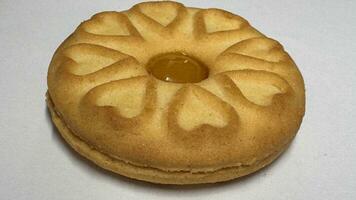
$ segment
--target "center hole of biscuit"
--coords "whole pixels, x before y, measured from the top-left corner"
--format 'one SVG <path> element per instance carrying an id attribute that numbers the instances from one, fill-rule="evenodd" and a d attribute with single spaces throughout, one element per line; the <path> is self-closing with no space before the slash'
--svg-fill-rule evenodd
<path id="1" fill-rule="evenodd" d="M 146 67 L 148 72 L 155 77 L 160 80 L 168 82 L 181 83 L 196 83 L 208 78 L 209 74 L 209 69 L 203 63 L 196 59 L 187 55 L 187 54 L 179 52 L 175 52 L 173 53 L 169 53 L 161 54 L 150 59 Z"/>

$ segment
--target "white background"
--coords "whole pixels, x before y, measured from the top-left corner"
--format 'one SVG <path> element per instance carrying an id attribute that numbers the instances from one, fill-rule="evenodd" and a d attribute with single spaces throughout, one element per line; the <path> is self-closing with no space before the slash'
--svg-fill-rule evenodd
<path id="1" fill-rule="evenodd" d="M 256 0 L 222 1 L 181 1 L 188 6 L 203 7 L 218 7 L 238 14 L 249 20 L 252 25 L 267 35 L 280 41 L 292 56 L 299 67 L 304 77 L 307 91 L 307 100 L 306 115 L 297 137 L 285 154 L 269 167 L 255 174 L 239 180 L 221 184 L 198 186 L 162 186 L 135 181 L 102 170 L 77 155 L 66 145 L 51 124 L 45 103 L 46 81 L 47 67 L 56 48 L 76 27 L 79 23 L 99 11 L 127 9 L 139 1 L 120 0 L 106 1 L 63 0 L 59 1 L 20 1 L 0 0 L 0 199 L 32 199 L 36 200 L 61 199 L 186 199 L 267 199 L 279 200 L 294 199 L 352 200 L 356 199 L 356 39 L 356 1 L 311 1 L 307 0 L 289 1 L 280 0 L 260 1 Z"/>

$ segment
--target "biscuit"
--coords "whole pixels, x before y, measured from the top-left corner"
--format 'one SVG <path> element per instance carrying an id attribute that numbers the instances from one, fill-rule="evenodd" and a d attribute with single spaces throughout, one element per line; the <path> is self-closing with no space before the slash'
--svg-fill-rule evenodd
<path id="1" fill-rule="evenodd" d="M 190 8 L 179 3 L 168 1 L 139 3 L 127 11 L 98 13 L 80 25 L 58 48 L 53 57 L 48 70 L 48 84 L 47 103 L 54 123 L 65 140 L 79 153 L 103 168 L 131 178 L 162 184 L 191 184 L 220 182 L 240 177 L 254 172 L 272 162 L 290 143 L 299 129 L 305 111 L 305 93 L 303 79 L 295 63 L 278 42 L 265 36 L 254 28 L 243 18 L 223 10 Z"/>

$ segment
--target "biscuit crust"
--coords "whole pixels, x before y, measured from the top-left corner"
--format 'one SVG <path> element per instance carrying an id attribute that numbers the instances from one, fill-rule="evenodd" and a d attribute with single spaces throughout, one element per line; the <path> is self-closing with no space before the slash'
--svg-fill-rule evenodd
<path id="1" fill-rule="evenodd" d="M 274 152 L 263 160 L 250 165 L 243 165 L 234 167 L 222 168 L 215 171 L 209 171 L 205 172 L 203 171 L 197 172 L 189 171 L 167 171 L 150 167 L 139 166 L 129 163 L 131 161 L 119 160 L 103 153 L 90 146 L 75 135 L 66 125 L 56 112 L 50 97 L 47 95 L 47 103 L 53 122 L 57 128 L 58 131 L 67 143 L 77 152 L 84 157 L 93 162 L 97 165 L 105 169 L 124 176 L 143 181 L 161 184 L 171 184 L 180 185 L 195 184 L 214 183 L 227 181 L 250 174 L 257 171 L 270 163 L 274 160 L 282 153 L 284 149 L 288 147 L 289 143 L 286 144 L 281 151 Z"/>

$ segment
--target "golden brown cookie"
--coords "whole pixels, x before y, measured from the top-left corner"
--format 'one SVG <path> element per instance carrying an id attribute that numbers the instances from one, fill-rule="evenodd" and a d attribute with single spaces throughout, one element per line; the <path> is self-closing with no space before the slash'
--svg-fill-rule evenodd
<path id="1" fill-rule="evenodd" d="M 278 42 L 265 36 L 256 30 L 243 18 L 223 10 L 189 8 L 179 3 L 162 1 L 141 3 L 134 6 L 129 10 L 120 12 L 103 12 L 82 23 L 58 48 L 49 66 L 47 103 L 54 123 L 65 140 L 79 153 L 104 168 L 125 176 L 151 182 L 169 184 L 189 184 L 219 182 L 228 180 L 249 174 L 269 164 L 285 149 L 295 136 L 304 115 L 305 95 L 303 79 L 294 62 Z"/>

